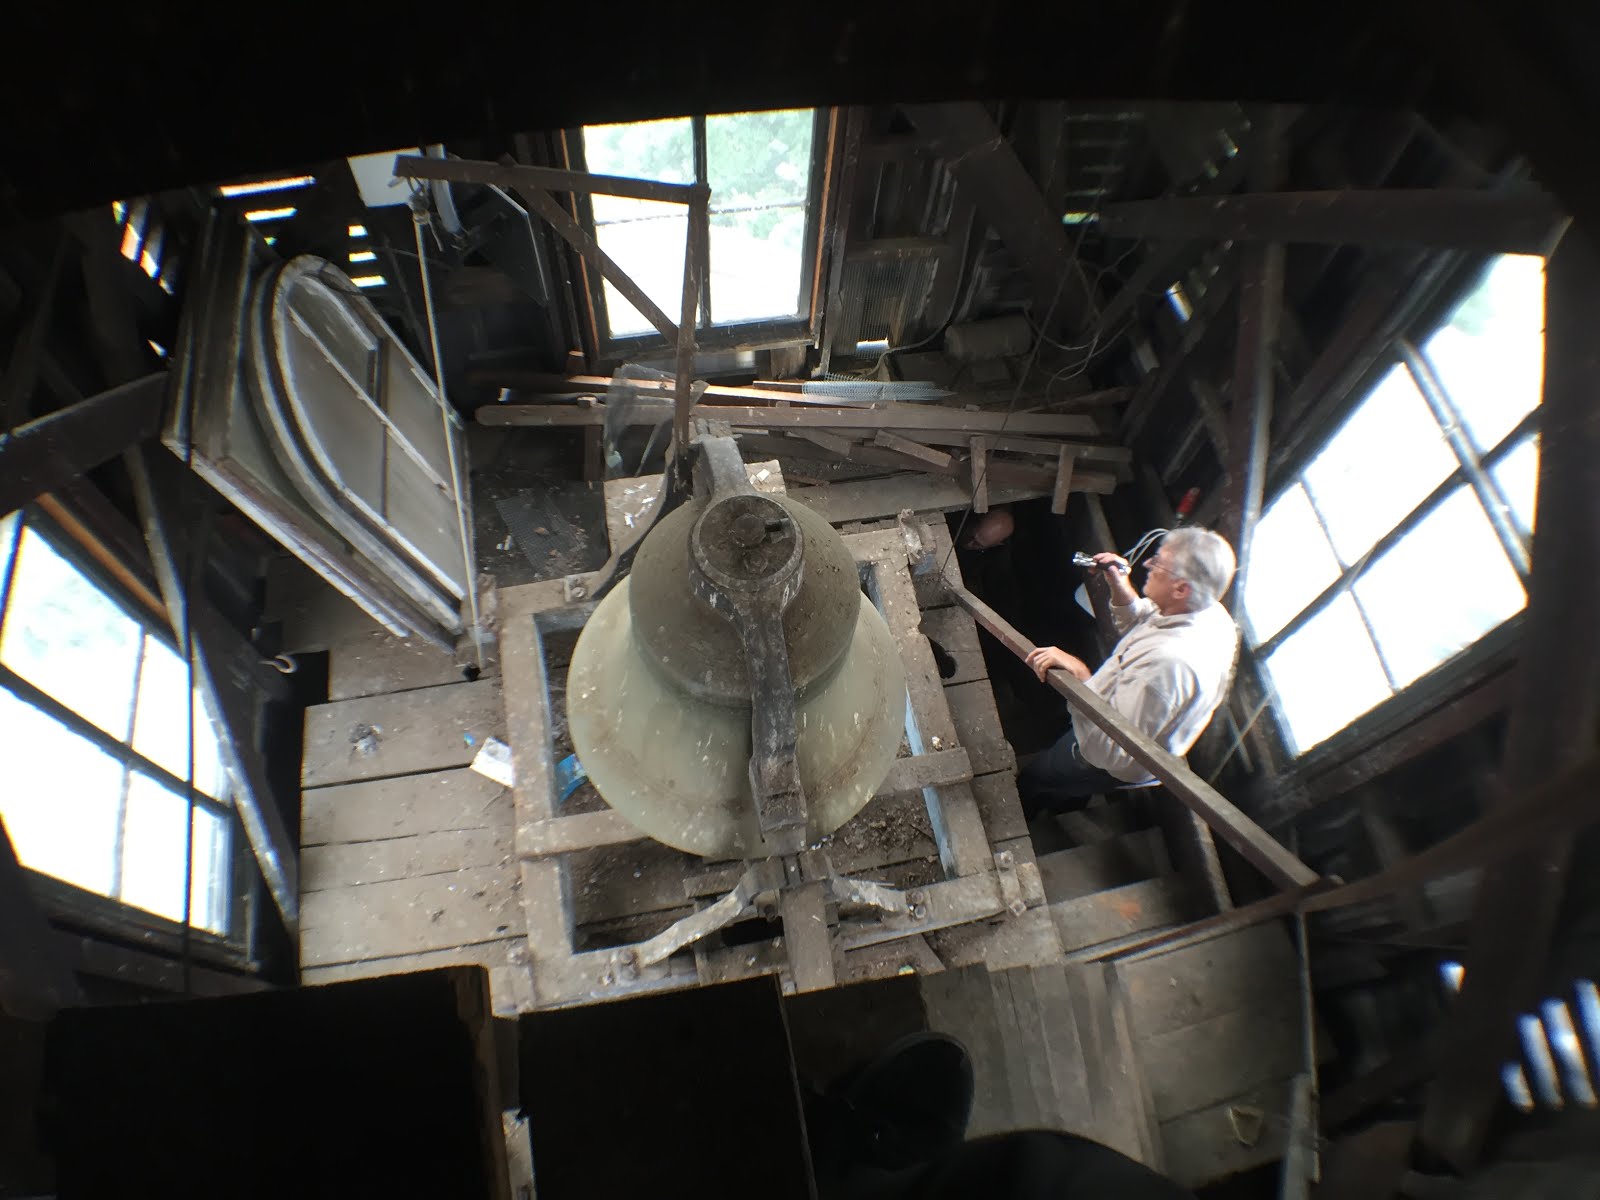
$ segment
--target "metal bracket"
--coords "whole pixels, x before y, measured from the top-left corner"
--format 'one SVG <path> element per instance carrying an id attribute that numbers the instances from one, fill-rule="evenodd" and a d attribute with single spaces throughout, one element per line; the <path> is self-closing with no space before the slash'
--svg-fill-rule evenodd
<path id="1" fill-rule="evenodd" d="M 800 590 L 805 539 L 786 508 L 752 489 L 735 443 L 730 438 L 708 437 L 697 440 L 700 452 L 695 468 L 697 489 L 710 494 L 711 501 L 691 531 L 691 583 L 697 596 L 732 623 L 742 643 L 751 684 L 752 742 L 749 776 L 763 838 L 772 854 L 795 854 L 804 846 L 809 816 L 798 769 L 795 697 L 783 624 L 784 613 Z"/>
<path id="2" fill-rule="evenodd" d="M 931 535 L 923 521 L 910 509 L 901 509 L 898 514 L 897 521 L 905 546 L 910 573 L 914 576 L 926 575 L 934 566 L 934 548 Z"/>
<path id="3" fill-rule="evenodd" d="M 762 894 L 779 890 L 783 881 L 782 867 L 775 859 L 750 864 L 743 873 L 734 888 L 709 906 L 674 923 L 648 941 L 618 949 L 613 956 L 618 978 L 633 979 L 644 969 L 664 961 L 680 950 L 732 924 L 752 909 Z"/>
<path id="4" fill-rule="evenodd" d="M 1010 850 L 997 852 L 994 858 L 1002 901 L 1010 915 L 1018 917 L 1023 916 L 1027 909 L 1016 867 L 1015 856 Z"/>

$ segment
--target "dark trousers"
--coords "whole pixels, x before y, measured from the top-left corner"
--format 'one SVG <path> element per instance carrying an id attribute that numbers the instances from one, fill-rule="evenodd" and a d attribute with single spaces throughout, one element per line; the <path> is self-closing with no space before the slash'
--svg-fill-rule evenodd
<path id="1" fill-rule="evenodd" d="M 1068 812 L 1083 808 L 1091 796 L 1110 792 L 1128 784 L 1102 769 L 1092 766 L 1083 760 L 1074 729 L 1069 722 L 1066 732 L 1054 743 L 1018 771 L 1018 788 L 1025 816 L 1030 821 L 1041 812 Z"/>

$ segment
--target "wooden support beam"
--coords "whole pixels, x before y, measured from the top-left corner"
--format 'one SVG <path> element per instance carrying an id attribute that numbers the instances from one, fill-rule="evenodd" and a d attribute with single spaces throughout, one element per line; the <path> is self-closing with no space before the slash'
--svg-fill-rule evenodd
<path id="1" fill-rule="evenodd" d="M 970 441 L 971 452 L 969 464 L 974 511 L 981 514 L 989 511 L 989 495 L 988 491 L 989 475 L 986 444 L 982 437 L 972 437 Z"/>
<path id="2" fill-rule="evenodd" d="M 950 454 L 885 430 L 879 430 L 874 437 L 875 444 L 924 461 L 936 467 L 948 467 L 953 459 Z"/>
<path id="3" fill-rule="evenodd" d="M 32 415 L 32 399 L 46 353 L 44 346 L 53 316 L 56 295 L 66 259 L 68 239 L 58 226 L 53 237 L 55 242 L 45 277 L 9 349 L 8 361 L 0 375 L 0 426 L 11 430 L 27 421 Z"/>
<path id="4" fill-rule="evenodd" d="M 269 893 L 291 937 L 297 936 L 299 908 L 297 841 L 289 833 L 267 780 L 266 766 L 256 741 L 256 696 L 251 689 L 250 665 L 233 661 L 236 639 L 197 586 L 198 572 L 188 570 L 195 553 L 205 549 L 192 547 L 197 525 L 192 507 L 177 502 L 185 485 L 198 491 L 203 485 L 197 477 L 185 472 L 164 452 L 135 447 L 125 455 L 150 554 L 171 624 L 181 642 L 189 631 L 196 679 L 232 786 L 233 802 Z"/>
<path id="5" fill-rule="evenodd" d="M 733 426 L 778 429 L 815 428 L 830 430 L 958 431 L 968 436 L 1002 431 L 1041 436 L 1093 436 L 1099 431 L 1093 418 L 1077 414 L 974 412 L 932 405 L 890 404 L 872 408 L 768 408 L 698 404 L 692 411 L 693 418 L 724 421 Z M 605 423 L 606 406 L 502 404 L 481 406 L 474 413 L 479 424 L 499 426 L 571 427 Z M 629 419 L 633 425 L 659 424 L 661 414 L 637 408 Z"/>
<path id="6" fill-rule="evenodd" d="M 1222 326 L 1219 318 L 1232 298 L 1238 281 L 1237 271 L 1229 264 L 1224 264 L 1194 309 L 1177 349 L 1142 381 L 1122 414 L 1120 436 L 1123 443 L 1131 445 L 1147 421 L 1159 406 L 1168 388 L 1185 373 L 1188 361 L 1203 349 L 1208 341 L 1214 340 Z"/>
<path id="7" fill-rule="evenodd" d="M 525 165 L 454 159 L 438 159 L 415 156 L 396 156 L 394 167 L 395 178 L 438 180 L 454 182 L 490 184 L 512 190 L 527 188 L 589 194 L 599 194 L 659 202 L 688 204 L 699 186 L 695 184 L 678 184 Z"/>
<path id="8" fill-rule="evenodd" d="M 1056 476 L 1050 508 L 1053 514 L 1063 515 L 1066 511 L 1072 481 L 1074 460 L 1067 447 L 1063 446 L 1059 453 Z"/>
<path id="9" fill-rule="evenodd" d="M 661 309 L 601 247 L 596 239 L 586 230 L 549 194 L 537 188 L 523 187 L 518 191 L 531 210 L 540 216 L 639 311 L 669 343 L 677 343 L 678 327 Z"/>
<path id="10" fill-rule="evenodd" d="M 1047 681 L 1078 712 L 1100 728 L 1268 878 L 1280 889 L 1311 887 L 1321 877 L 1196 774 L 1183 761 L 1152 740 L 1074 676 L 1060 669 L 1048 672 Z M 954 600 L 1009 651 L 1023 659 L 1036 647 L 982 601 L 962 587 L 949 588 Z"/>
<path id="11" fill-rule="evenodd" d="M 167 386 L 166 372 L 159 372 L 109 390 L 22 425 L 7 436 L 0 436 L 0 514 L 12 512 L 47 492 L 59 489 L 98 465 L 155 436 L 159 429 Z"/>
<path id="12" fill-rule="evenodd" d="M 946 159 L 952 176 L 973 199 L 982 218 L 992 226 L 1030 280 L 1035 320 L 1048 331 L 1081 330 L 1094 315 L 1096 299 L 1058 214 L 1049 206 L 1015 151 L 980 102 L 903 106 L 903 111 L 940 156 Z"/>
<path id="13" fill-rule="evenodd" d="M 1594 754 L 1600 721 L 1600 593 L 1600 505 L 1600 412 L 1592 400 L 1600 389 L 1600 347 L 1592 333 L 1600 311 L 1600 259 L 1588 231 L 1576 231 L 1549 261 L 1546 277 L 1546 345 L 1537 500 L 1539 520 L 1534 533 L 1527 616 L 1501 778 L 1519 789 L 1536 787 L 1575 768 Z M 1516 1015 L 1536 1003 L 1570 862 L 1572 838 L 1554 838 L 1486 871 L 1476 901 L 1462 992 L 1447 1014 L 1452 1045 L 1427 1096 L 1418 1138 L 1433 1153 L 1463 1172 L 1476 1162 L 1500 1093 L 1499 1065 L 1512 1053 Z M 1515 800 L 1502 798 L 1496 810 L 1515 808 Z"/>
<path id="14" fill-rule="evenodd" d="M 1280 316 L 1283 303 L 1285 247 L 1277 243 L 1251 243 L 1242 249 L 1239 275 L 1239 306 L 1228 441 L 1231 448 L 1220 528 L 1236 552 L 1238 566 L 1233 585 L 1235 611 L 1242 604 L 1249 565 L 1249 545 L 1263 502 Z M 1257 187 L 1276 188 L 1283 174 L 1283 112 L 1275 109 L 1265 116 L 1259 142 L 1260 159 L 1251 174 Z"/>
<path id="15" fill-rule="evenodd" d="M 1284 242 L 1391 247 L 1457 249 L 1483 253 L 1548 254 L 1567 221 L 1550 197 L 1532 189 L 1512 193 L 1463 189 L 1385 189 L 1376 191 L 1276 192 L 1205 198 L 1176 197 L 1108 204 L 1097 220 L 1098 232 L 1109 237 L 1257 242 Z"/>

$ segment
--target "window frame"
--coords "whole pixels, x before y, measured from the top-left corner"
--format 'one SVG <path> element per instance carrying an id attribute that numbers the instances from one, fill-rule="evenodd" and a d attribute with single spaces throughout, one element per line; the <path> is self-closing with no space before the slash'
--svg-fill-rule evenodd
<path id="1" fill-rule="evenodd" d="M 135 769 L 187 802 L 192 789 L 193 804 L 224 820 L 228 834 L 224 931 L 220 934 L 193 922 L 187 932 L 196 943 L 213 949 L 212 959 L 233 963 L 245 956 L 249 917 L 257 885 L 244 850 L 244 832 L 233 803 L 207 795 L 102 728 L 5 664 L 0 662 L 0 687 L 114 759 L 122 770 L 120 814 L 125 823 L 127 815 L 126 795 Z M 141 604 L 60 523 L 32 503 L 16 511 L 17 522 L 0 547 L 0 631 L 4 626 L 23 530 L 28 529 L 87 578 L 98 591 L 142 631 L 184 658 L 168 622 Z M 184 924 L 177 920 L 19 864 L 56 913 L 125 935 L 131 930 L 183 936 Z M 137 691 L 129 704 L 137 705 Z M 117 830 L 119 846 L 124 835 Z"/>
<path id="2" fill-rule="evenodd" d="M 711 324 L 711 284 L 709 270 L 702 284 L 697 305 L 696 341 L 699 352 L 749 350 L 811 343 L 818 294 L 815 285 L 820 270 L 822 211 L 826 203 L 830 153 L 831 108 L 813 108 L 813 129 L 806 195 L 806 217 L 802 242 L 800 290 L 801 308 L 795 316 Z M 603 279 L 578 255 L 575 268 L 596 361 L 603 363 L 635 361 L 675 351 L 656 329 L 618 336 L 610 335 Z M 696 182 L 707 182 L 706 113 L 690 114 Z M 562 141 L 568 170 L 588 171 L 582 126 L 563 130 Z M 579 225 L 592 237 L 598 237 L 591 195 L 574 194 Z M 663 307 L 676 321 L 680 307 L 676 302 Z"/>
<path id="3" fill-rule="evenodd" d="M 1541 432 L 1542 396 L 1494 445 L 1480 450 L 1474 447 L 1456 408 L 1421 344 L 1446 324 L 1459 305 L 1481 284 L 1500 256 L 1490 255 L 1472 260 L 1422 308 L 1403 331 L 1386 336 L 1364 370 L 1352 380 L 1337 405 L 1328 407 L 1314 437 L 1307 438 L 1272 475 L 1270 495 L 1263 512 L 1296 485 L 1305 486 L 1314 516 L 1323 522 L 1311 488 L 1305 482 L 1305 471 L 1390 370 L 1398 366 L 1407 371 L 1457 462 L 1452 471 L 1355 561 L 1341 567 L 1339 575 L 1270 636 L 1256 641 L 1242 598 L 1237 607 L 1248 657 L 1270 709 L 1280 748 L 1293 774 L 1322 770 L 1361 748 L 1369 739 L 1369 731 L 1386 727 L 1395 717 L 1457 679 L 1478 674 L 1482 668 L 1514 654 L 1526 607 L 1399 689 L 1383 649 L 1353 587 L 1362 575 L 1460 488 L 1473 493 L 1494 531 L 1511 568 L 1526 591 L 1534 537 L 1501 520 L 1506 499 L 1493 473 L 1499 463 Z M 1282 644 L 1346 592 L 1355 603 L 1392 691 L 1390 695 L 1311 747 L 1295 749 L 1266 661 Z M 1507 543 L 1508 535 L 1522 550 L 1520 558 Z M 1499 514 L 1491 506 L 1491 498 L 1502 507 Z M 1429 378 L 1412 361 L 1419 360 Z"/>

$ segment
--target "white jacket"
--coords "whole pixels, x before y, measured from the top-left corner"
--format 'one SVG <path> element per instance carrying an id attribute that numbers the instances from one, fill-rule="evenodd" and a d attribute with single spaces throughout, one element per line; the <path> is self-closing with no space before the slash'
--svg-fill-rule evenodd
<path id="1" fill-rule="evenodd" d="M 1140 598 L 1128 606 L 1112 606 L 1112 617 L 1121 637 L 1113 651 L 1086 685 L 1175 755 L 1182 756 L 1192 747 L 1225 697 L 1240 634 L 1225 606 L 1215 603 L 1201 611 L 1163 616 L 1151 600 Z M 1100 729 L 1074 712 L 1073 725 L 1084 761 L 1130 783 L 1148 780 L 1151 774 Z"/>

